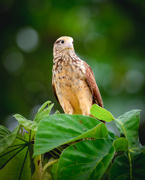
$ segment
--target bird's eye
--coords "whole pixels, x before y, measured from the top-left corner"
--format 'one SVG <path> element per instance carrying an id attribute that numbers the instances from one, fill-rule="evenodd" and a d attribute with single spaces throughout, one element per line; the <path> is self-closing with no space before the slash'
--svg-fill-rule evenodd
<path id="1" fill-rule="evenodd" d="M 61 40 L 60 43 L 63 44 L 64 42 L 64 40 Z"/>

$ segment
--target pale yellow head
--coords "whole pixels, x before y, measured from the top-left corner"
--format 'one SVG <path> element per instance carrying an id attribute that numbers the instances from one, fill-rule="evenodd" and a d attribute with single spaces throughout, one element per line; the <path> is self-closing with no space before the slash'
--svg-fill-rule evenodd
<path id="1" fill-rule="evenodd" d="M 55 41 L 53 49 L 53 53 L 54 57 L 56 57 L 60 55 L 60 54 L 64 55 L 62 54 L 69 54 L 74 53 L 73 40 L 73 38 L 68 36 L 63 36 L 59 38 Z"/>

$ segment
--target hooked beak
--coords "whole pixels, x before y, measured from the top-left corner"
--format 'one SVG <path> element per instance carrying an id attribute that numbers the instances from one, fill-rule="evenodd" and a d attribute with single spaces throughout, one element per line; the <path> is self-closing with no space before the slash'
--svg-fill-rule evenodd
<path id="1" fill-rule="evenodd" d="M 68 43 L 64 46 L 67 48 L 64 49 L 73 49 L 73 47 L 72 43 Z"/>

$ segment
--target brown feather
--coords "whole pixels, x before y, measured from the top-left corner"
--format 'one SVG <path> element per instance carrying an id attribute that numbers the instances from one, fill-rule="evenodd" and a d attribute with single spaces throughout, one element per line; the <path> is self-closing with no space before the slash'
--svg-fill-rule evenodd
<path id="1" fill-rule="evenodd" d="M 53 82 L 53 79 L 52 82 L 52 86 L 53 92 L 57 101 L 59 102 L 56 92 L 55 86 Z"/>
<path id="2" fill-rule="evenodd" d="M 102 107 L 103 109 L 103 103 L 100 92 L 95 80 L 94 74 L 90 66 L 85 62 L 84 61 L 84 65 L 86 68 L 86 82 L 87 82 L 89 86 L 93 96 L 94 102 L 95 103 Z"/>

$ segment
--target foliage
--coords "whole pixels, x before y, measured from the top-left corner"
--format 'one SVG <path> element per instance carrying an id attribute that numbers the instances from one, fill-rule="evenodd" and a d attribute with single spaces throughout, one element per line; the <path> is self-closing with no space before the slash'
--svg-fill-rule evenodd
<path id="1" fill-rule="evenodd" d="M 132 110 L 115 119 L 111 113 L 104 109 L 94 104 L 91 109 L 91 113 L 95 118 L 79 115 L 56 114 L 50 115 L 49 114 L 53 106 L 50 101 L 48 101 L 42 105 L 35 117 L 33 121 L 28 120 L 20 115 L 14 115 L 20 124 L 11 132 L 3 126 L 0 126 L 0 145 L 1 149 L 0 158 L 0 179 L 9 179 L 13 180 L 22 179 L 43 180 L 47 179 L 62 180 L 74 179 L 85 180 L 89 179 L 91 180 L 108 179 L 112 180 L 119 179 L 145 179 L 145 148 L 140 144 L 138 136 L 138 131 L 140 115 L 140 110 Z M 106 125 L 99 120 L 107 121 L 108 122 L 114 120 L 121 134 L 120 138 L 107 129 Z"/>
<path id="2" fill-rule="evenodd" d="M 116 117 L 132 109 L 145 109 L 145 34 L 145 1 L 143 0 L 89 0 L 74 0 L 70 1 L 66 0 L 62 1 L 58 0 L 0 0 L 0 19 L 1 25 L 0 32 L 1 38 L 0 55 L 1 91 L 0 95 L 1 103 L 1 114 L 0 123 L 12 130 L 16 126 L 12 124 L 16 122 L 12 115 L 18 112 L 31 120 L 38 106 L 48 99 L 55 103 L 54 109 L 62 110 L 53 94 L 51 83 L 53 60 L 53 44 L 57 38 L 63 35 L 67 35 L 74 38 L 74 46 L 76 54 L 90 65 L 93 70 L 97 84 L 101 93 L 105 107 Z M 141 142 L 145 145 L 145 118 L 145 111 L 143 111 L 141 116 L 140 137 Z"/>
<path id="3" fill-rule="evenodd" d="M 105 120 L 103 121 L 109 122 L 115 120 L 113 116 L 110 112 L 105 109 L 101 107 L 96 104 L 92 105 L 92 108 L 90 110 L 91 114 L 95 117 L 100 120 Z"/>

